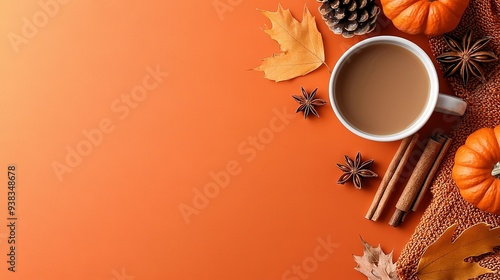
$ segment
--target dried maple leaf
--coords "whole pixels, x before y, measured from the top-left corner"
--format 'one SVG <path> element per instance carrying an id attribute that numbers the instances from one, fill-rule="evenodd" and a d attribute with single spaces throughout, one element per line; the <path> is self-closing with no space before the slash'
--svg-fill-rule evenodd
<path id="1" fill-rule="evenodd" d="M 280 45 L 281 53 L 274 55 L 263 60 L 261 66 L 252 69 L 265 72 L 265 78 L 278 82 L 304 75 L 316 69 L 324 63 L 326 66 L 324 49 L 322 37 L 316 26 L 315 19 L 305 5 L 304 9 L 302 22 L 297 21 L 291 14 L 289 9 L 283 9 L 279 4 L 277 12 L 273 12 L 262 10 L 261 12 L 272 21 L 272 28 L 264 30 L 271 38 L 277 41 Z"/>
<path id="2" fill-rule="evenodd" d="M 394 264 L 392 261 L 392 257 L 393 253 L 392 251 L 391 253 L 387 255 L 382 253 L 379 258 L 378 264 L 374 267 L 372 273 L 377 277 L 379 277 L 376 279 L 391 280 L 395 280 L 399 279 L 397 275 L 395 262 Z"/>
<path id="3" fill-rule="evenodd" d="M 380 247 L 380 245 L 376 248 L 370 245 L 361 238 L 362 243 L 364 247 L 364 251 L 363 256 L 354 256 L 354 260 L 356 261 L 357 265 L 355 269 L 366 276 L 370 280 L 397 280 L 399 279 L 396 272 L 396 265 L 392 261 L 392 252 L 387 255 L 384 253 Z"/>
<path id="4" fill-rule="evenodd" d="M 494 247 L 500 245 L 500 228 L 491 229 L 490 226 L 484 223 L 478 223 L 462 232 L 452 243 L 451 240 L 457 226 L 453 225 L 446 230 L 437 240 L 426 249 L 418 264 L 417 271 L 417 275 L 420 280 L 435 279 L 468 279 L 475 278 L 483 274 L 492 272 L 491 270 L 480 266 L 478 263 L 465 262 L 464 259 L 472 256 L 476 256 L 493 251 Z"/>

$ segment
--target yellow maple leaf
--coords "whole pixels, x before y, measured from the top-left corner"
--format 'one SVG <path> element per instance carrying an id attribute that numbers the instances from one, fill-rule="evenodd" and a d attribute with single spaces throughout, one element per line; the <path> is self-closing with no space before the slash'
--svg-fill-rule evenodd
<path id="1" fill-rule="evenodd" d="M 493 251 L 494 247 L 500 245 L 500 228 L 491 229 L 490 226 L 484 223 L 478 223 L 462 232 L 452 244 L 451 240 L 456 228 L 456 224 L 449 227 L 438 240 L 427 248 L 420 260 L 417 269 L 417 275 L 420 280 L 435 279 L 468 279 L 475 278 L 483 274 L 492 272 L 491 270 L 480 266 L 478 263 L 465 262 L 464 259 L 472 256 L 476 256 Z"/>
<path id="2" fill-rule="evenodd" d="M 301 23 L 293 17 L 288 9 L 284 9 L 278 4 L 278 10 L 273 12 L 262 10 L 261 12 L 272 21 L 272 28 L 264 30 L 269 36 L 280 44 L 281 53 L 274 55 L 263 60 L 262 65 L 252 70 L 263 71 L 265 74 L 265 78 L 278 82 L 305 75 L 325 63 L 325 58 L 323 42 L 321 34 L 318 30 L 316 24 L 315 19 L 305 5 Z"/>

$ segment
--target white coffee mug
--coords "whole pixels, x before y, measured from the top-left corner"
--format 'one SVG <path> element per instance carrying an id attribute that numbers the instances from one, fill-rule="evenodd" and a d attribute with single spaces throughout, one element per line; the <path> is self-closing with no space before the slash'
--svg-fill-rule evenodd
<path id="1" fill-rule="evenodd" d="M 467 106 L 466 102 L 456 97 L 439 93 L 439 81 L 437 73 L 432 61 L 426 53 L 417 45 L 406 39 L 394 36 L 377 36 L 362 41 L 356 44 L 346 51 L 340 58 L 336 64 L 331 75 L 329 93 L 330 103 L 337 117 L 346 128 L 355 134 L 366 139 L 383 142 L 394 141 L 402 139 L 415 133 L 423 127 L 434 111 L 460 116 L 464 114 Z M 350 123 L 348 119 L 344 116 L 339 108 L 337 99 L 336 86 L 339 74 L 344 64 L 358 51 L 363 48 L 375 44 L 391 44 L 402 47 L 411 52 L 422 62 L 428 75 L 429 81 L 429 91 L 427 101 L 421 111 L 420 115 L 406 128 L 394 133 L 381 135 L 371 133 L 361 130 Z M 412 76 L 412 73 L 407 74 Z"/>

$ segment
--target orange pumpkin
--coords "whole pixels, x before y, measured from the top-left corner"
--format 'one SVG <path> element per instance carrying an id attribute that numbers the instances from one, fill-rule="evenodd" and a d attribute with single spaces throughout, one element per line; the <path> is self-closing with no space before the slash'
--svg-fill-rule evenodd
<path id="1" fill-rule="evenodd" d="M 464 12 L 468 5 L 469 0 L 380 0 L 384 14 L 392 21 L 396 28 L 406 33 L 413 34 L 424 34 L 428 36 L 437 36 L 451 31 L 456 28 Z"/>
<path id="2" fill-rule="evenodd" d="M 456 152 L 452 176 L 463 198 L 480 209 L 495 214 L 500 214 L 500 126 L 493 128 L 483 128 L 476 131 L 469 136 L 464 145 L 459 148 Z"/>

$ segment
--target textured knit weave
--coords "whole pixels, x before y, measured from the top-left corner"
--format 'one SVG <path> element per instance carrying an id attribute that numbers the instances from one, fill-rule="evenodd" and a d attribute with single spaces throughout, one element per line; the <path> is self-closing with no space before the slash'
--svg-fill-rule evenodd
<path id="1" fill-rule="evenodd" d="M 486 82 L 482 83 L 476 78 L 470 79 L 465 89 L 459 77 L 448 79 L 456 95 L 467 101 L 469 108 L 458 126 L 450 133 L 454 141 L 431 187 L 432 199 L 413 235 L 403 250 L 397 264 L 399 276 L 403 279 L 418 279 L 415 275 L 418 262 L 425 249 L 432 243 L 452 224 L 458 224 L 455 237 L 465 229 L 479 222 L 484 222 L 500 227 L 500 216 L 487 213 L 476 208 L 462 199 L 456 186 L 451 178 L 451 174 L 455 153 L 459 146 L 463 145 L 468 135 L 481 127 L 493 127 L 500 124 L 500 61 L 483 65 L 486 75 Z M 474 40 L 487 36 L 492 38 L 485 48 L 500 56 L 500 0 L 471 0 L 459 26 L 450 34 L 461 39 L 468 29 L 472 30 Z M 476 258 L 484 266 L 500 271 L 500 251 L 496 250 L 497 253 L 493 253 Z M 431 49 L 435 57 L 445 51 L 447 47 L 442 36 L 430 38 Z M 477 279 L 500 279 L 500 274 L 486 274 Z"/>

